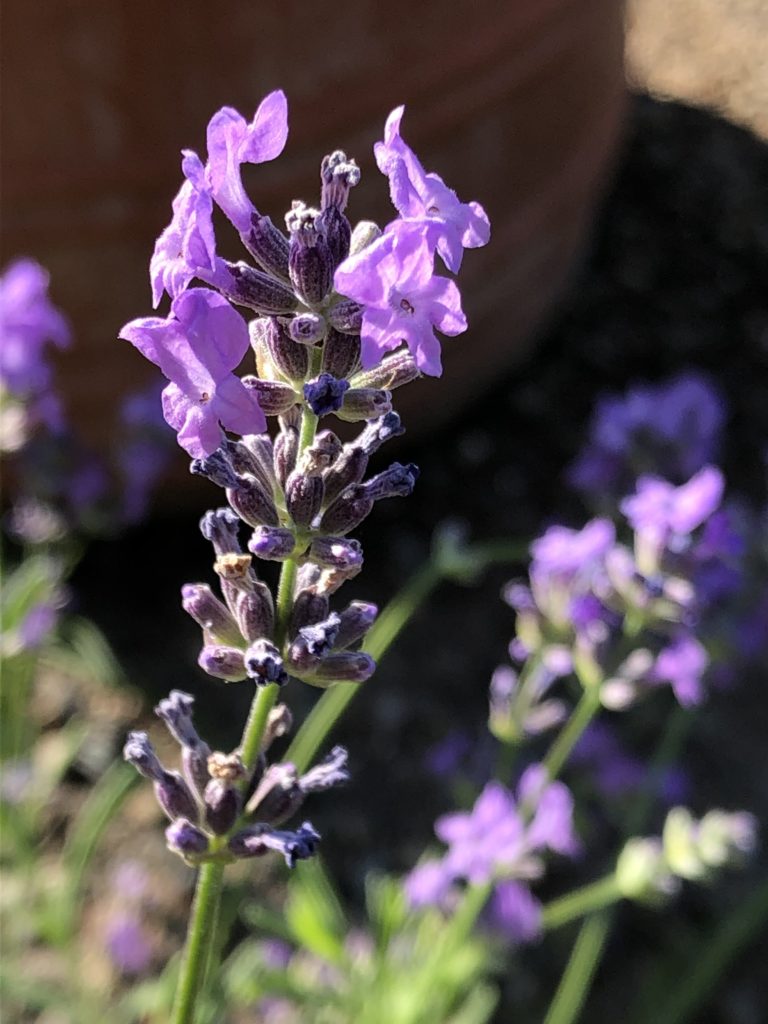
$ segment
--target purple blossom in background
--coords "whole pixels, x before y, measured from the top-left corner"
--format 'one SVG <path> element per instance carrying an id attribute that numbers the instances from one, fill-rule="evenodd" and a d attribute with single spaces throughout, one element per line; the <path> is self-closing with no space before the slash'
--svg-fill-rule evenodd
<path id="1" fill-rule="evenodd" d="M 489 220 L 482 207 L 477 202 L 461 203 L 454 191 L 447 187 L 438 174 L 426 172 L 416 156 L 400 135 L 400 125 L 405 108 L 401 106 L 391 112 L 385 126 L 384 140 L 375 144 L 374 151 L 379 170 L 389 178 L 392 203 L 404 219 L 427 220 L 434 226 L 437 249 L 449 270 L 456 274 L 460 268 L 464 249 L 484 246 L 489 241 L 490 231 Z"/>
<path id="2" fill-rule="evenodd" d="M 569 483 L 588 497 L 617 499 L 628 489 L 637 474 L 650 471 L 680 484 L 717 457 L 725 413 L 723 398 L 707 378 L 697 373 L 686 373 L 657 385 L 638 385 L 622 396 L 610 395 L 599 401 L 590 425 L 588 443 L 568 473 Z"/>
<path id="3" fill-rule="evenodd" d="M 679 488 L 657 477 L 643 476 L 637 482 L 636 493 L 621 502 L 620 509 L 636 533 L 636 548 L 641 569 L 646 572 L 653 571 L 663 549 L 669 546 L 683 550 L 689 537 L 718 507 L 721 501 L 724 487 L 724 476 L 716 466 L 706 466 Z"/>
<path id="4" fill-rule="evenodd" d="M 172 221 L 158 238 L 150 264 L 154 307 L 158 305 L 164 291 L 175 299 L 196 276 L 214 287 L 228 279 L 229 274 L 222 260 L 217 257 L 212 217 L 214 200 L 241 234 L 248 233 L 256 209 L 245 194 L 240 169 L 243 163 L 260 163 L 275 159 L 283 150 L 288 134 L 286 97 L 282 91 L 275 91 L 264 98 L 250 124 L 233 108 L 223 107 L 210 119 L 207 131 L 208 161 L 205 166 L 195 152 L 183 150 L 182 170 L 186 179 L 173 203 Z"/>
<path id="5" fill-rule="evenodd" d="M 406 342 L 421 372 L 435 376 L 442 373 L 440 344 L 434 333 L 435 328 L 444 334 L 454 336 L 466 330 L 467 324 L 457 286 L 449 279 L 434 275 L 434 243 L 428 223 L 395 222 L 373 245 L 347 259 L 336 271 L 334 285 L 340 293 L 362 304 L 364 308 L 361 331 L 361 360 L 364 367 L 375 366 L 385 353 Z"/>
<path id="6" fill-rule="evenodd" d="M 504 881 L 496 886 L 490 900 L 488 910 L 491 927 L 513 943 L 524 943 L 534 941 L 542 934 L 542 908 L 540 903 L 525 884 L 515 881 Z"/>
<path id="7" fill-rule="evenodd" d="M 50 343 L 62 349 L 70 344 L 70 328 L 64 317 L 51 303 L 47 294 L 49 279 L 47 272 L 32 259 L 19 259 L 10 265 L 0 279 L 0 383 L 12 394 L 20 396 L 38 394 L 46 389 L 50 381 L 50 368 L 45 360 L 45 350 Z"/>
<path id="8" fill-rule="evenodd" d="M 163 418 L 159 387 L 154 382 L 150 387 L 130 395 L 123 402 L 120 413 L 122 439 L 118 451 L 118 463 L 123 482 L 121 512 L 123 521 L 130 524 L 140 521 L 146 512 L 152 490 L 167 468 L 170 458 L 169 432 Z"/>
<path id="9" fill-rule="evenodd" d="M 46 600 L 35 604 L 25 615 L 18 627 L 18 639 L 23 650 L 32 650 L 40 646 L 47 638 L 55 627 L 60 612 L 60 604 Z"/>
<path id="10" fill-rule="evenodd" d="M 448 847 L 443 859 L 424 862 L 413 871 L 406 881 L 406 893 L 412 906 L 436 905 L 447 906 L 453 884 L 461 880 L 478 885 L 492 880 L 502 886 L 515 879 L 530 879 L 539 877 L 543 871 L 542 854 L 547 850 L 570 856 L 578 852 L 579 846 L 573 827 L 573 800 L 567 788 L 561 782 L 549 782 L 545 769 L 539 765 L 531 765 L 520 779 L 516 797 L 499 782 L 491 781 L 484 787 L 471 811 L 448 814 L 438 819 L 435 825 L 435 833 Z M 506 911 L 506 931 L 519 940 L 537 934 L 537 904 L 532 898 L 524 900 L 517 889 L 502 890 L 495 909 L 503 916 Z"/>
<path id="11" fill-rule="evenodd" d="M 613 545 L 615 538 L 615 528 L 608 519 L 594 519 L 579 531 L 560 526 L 550 527 L 543 535 L 531 544 L 531 575 L 541 580 L 557 580 L 568 584 L 579 577 L 588 579 Z"/>
<path id="12" fill-rule="evenodd" d="M 123 328 L 120 336 L 133 344 L 151 361 L 157 365 L 171 382 L 163 391 L 163 412 L 166 420 L 178 433 L 179 444 L 194 458 L 202 458 L 214 452 L 222 441 L 221 427 L 243 434 L 260 433 L 266 429 L 266 421 L 255 397 L 232 372 L 241 361 L 249 345 L 248 331 L 244 321 L 221 295 L 206 289 L 190 289 L 174 299 L 169 318 L 146 317 L 132 321 Z"/>
<path id="13" fill-rule="evenodd" d="M 679 703 L 685 707 L 698 704 L 703 700 L 702 678 L 709 664 L 709 660 L 705 649 L 695 637 L 686 632 L 681 632 L 670 644 L 661 651 L 657 657 L 651 673 L 651 681 L 670 684 Z"/>
<path id="14" fill-rule="evenodd" d="M 106 944 L 109 955 L 115 965 L 123 974 L 134 975 L 142 973 L 150 966 L 152 959 L 152 949 L 139 920 L 130 913 L 121 913 L 112 918 L 106 931 Z"/>

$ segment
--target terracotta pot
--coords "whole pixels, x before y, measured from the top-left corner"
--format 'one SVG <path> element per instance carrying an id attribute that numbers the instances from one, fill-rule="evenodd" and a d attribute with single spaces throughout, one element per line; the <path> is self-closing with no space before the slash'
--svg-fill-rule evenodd
<path id="1" fill-rule="evenodd" d="M 181 180 L 178 152 L 185 145 L 203 151 L 206 119 L 225 102 L 249 114 L 266 91 L 280 84 L 289 94 L 291 137 L 282 159 L 248 173 L 258 207 L 279 218 L 293 197 L 314 198 L 319 157 L 339 145 L 355 155 L 365 171 L 350 214 L 390 219 L 386 183 L 376 171 L 370 150 L 391 107 L 406 102 L 405 135 L 428 167 L 437 169 L 462 197 L 482 200 L 493 221 L 492 245 L 468 256 L 461 276 L 472 336 L 448 341 L 444 382 L 411 389 L 422 411 L 434 396 L 445 415 L 502 366 L 518 357 L 551 307 L 580 249 L 615 150 L 624 102 L 621 5 L 612 0 L 462 0 L 416 4 L 402 0 L 339 0 L 322 8 L 298 3 L 236 3 L 218 9 L 207 2 L 49 0 L 45 5 L 9 0 L 5 6 L 4 102 L 5 218 L 2 261 L 25 252 L 51 268 L 54 298 L 68 312 L 76 329 L 77 347 L 60 360 L 60 378 L 76 418 L 98 442 L 121 394 L 147 377 L 148 366 L 116 333 L 125 320 L 151 312 L 147 267 L 154 239 L 169 219 L 171 200 Z"/>

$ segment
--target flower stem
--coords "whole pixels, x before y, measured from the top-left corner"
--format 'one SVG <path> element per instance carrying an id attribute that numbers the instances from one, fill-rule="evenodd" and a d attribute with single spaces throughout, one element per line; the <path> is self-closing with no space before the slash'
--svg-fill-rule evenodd
<path id="1" fill-rule="evenodd" d="M 576 744 L 600 707 L 600 696 L 598 687 L 592 687 L 584 690 L 580 699 L 568 721 L 551 746 L 543 762 L 550 780 L 554 780 L 559 774 Z"/>
<path id="2" fill-rule="evenodd" d="M 567 966 L 543 1024 L 571 1024 L 578 1019 L 600 960 L 609 929 L 612 915 L 610 911 L 604 910 L 588 917 L 582 925 Z"/>
<path id="3" fill-rule="evenodd" d="M 214 923 L 217 916 L 224 866 L 216 862 L 203 865 L 199 871 L 194 899 L 188 927 L 187 940 L 177 987 L 171 1019 L 172 1024 L 190 1024 L 194 1019 L 197 1000 L 210 955 L 210 947 L 214 937 Z"/>
<path id="4" fill-rule="evenodd" d="M 172 1024 L 194 1024 L 196 1002 L 208 977 L 215 969 L 213 948 L 223 879 L 224 865 L 217 863 L 209 863 L 202 866 L 198 875 L 194 900 L 188 927 L 186 944 L 173 1009 Z M 246 769 L 253 768 L 259 753 L 269 713 L 275 705 L 279 691 L 279 685 L 272 684 L 256 688 L 239 748 L 241 757 Z M 281 651 L 285 641 L 292 608 L 293 594 L 298 564 L 294 559 L 288 559 L 283 564 L 278 585 L 276 608 L 275 643 Z M 298 455 L 313 443 L 319 418 L 303 405 L 299 440 Z M 319 354 L 313 360 L 313 367 L 319 358 Z"/>
<path id="5" fill-rule="evenodd" d="M 595 911 L 600 910 L 612 904 L 622 897 L 615 874 L 611 874 L 575 890 L 545 905 L 543 909 L 542 922 L 545 930 L 552 930 Z"/>

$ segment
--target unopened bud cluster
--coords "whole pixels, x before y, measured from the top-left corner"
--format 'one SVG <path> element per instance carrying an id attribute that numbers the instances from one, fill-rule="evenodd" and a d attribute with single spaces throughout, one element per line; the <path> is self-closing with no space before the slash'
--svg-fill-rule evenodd
<path id="1" fill-rule="evenodd" d="M 167 846 L 191 864 L 260 856 L 271 850 L 281 853 L 290 867 L 314 854 L 321 838 L 308 821 L 295 830 L 278 829 L 299 810 L 307 795 L 348 781 L 346 750 L 336 746 L 325 760 L 301 776 L 291 763 L 267 764 L 266 755 L 273 741 L 291 728 L 291 716 L 284 704 L 276 706 L 270 713 L 256 766 L 248 770 L 237 751 L 229 754 L 213 751 L 198 734 L 192 720 L 193 697 L 176 689 L 154 709 L 181 748 L 181 772 L 163 767 L 145 731 L 130 733 L 124 748 L 124 758 L 153 783 L 158 803 L 171 822 L 166 831 Z"/>

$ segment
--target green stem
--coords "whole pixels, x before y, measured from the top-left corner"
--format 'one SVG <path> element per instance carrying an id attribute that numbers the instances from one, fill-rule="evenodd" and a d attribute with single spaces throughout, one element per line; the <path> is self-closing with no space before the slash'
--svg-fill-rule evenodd
<path id="1" fill-rule="evenodd" d="M 202 865 L 198 875 L 193 906 L 188 926 L 187 939 L 174 1004 L 172 1024 L 193 1024 L 197 998 L 215 967 L 213 950 L 215 941 L 224 865 L 216 863 Z M 269 714 L 276 702 L 280 690 L 277 684 L 257 687 L 253 698 L 239 748 L 241 757 L 246 769 L 252 768 L 259 754 Z M 288 559 L 283 564 L 278 585 L 276 607 L 275 644 L 281 651 L 285 641 L 292 607 L 294 588 L 298 564 L 294 559 Z M 297 458 L 314 440 L 319 419 L 307 407 L 303 407 Z M 320 352 L 313 354 L 310 376 L 316 373 Z"/>
<path id="2" fill-rule="evenodd" d="M 621 898 L 621 893 L 615 874 L 611 874 L 575 890 L 545 905 L 543 909 L 542 923 L 545 930 L 556 929 L 574 920 L 613 904 Z"/>
<path id="3" fill-rule="evenodd" d="M 224 865 L 217 863 L 208 863 L 201 867 L 198 875 L 194 900 L 190 917 L 186 945 L 172 1012 L 172 1024 L 190 1024 L 194 1019 L 196 1004 L 204 973 L 209 965 L 210 946 L 213 939 L 224 870 Z"/>
<path id="4" fill-rule="evenodd" d="M 584 691 L 577 705 L 565 726 L 551 746 L 543 762 L 550 780 L 554 780 L 559 774 L 576 744 L 600 707 L 599 687 L 591 687 Z"/>
<path id="5" fill-rule="evenodd" d="M 588 917 L 582 925 L 570 958 L 543 1024 L 573 1024 L 579 1017 L 599 963 L 608 934 L 612 915 L 607 909 Z"/>

